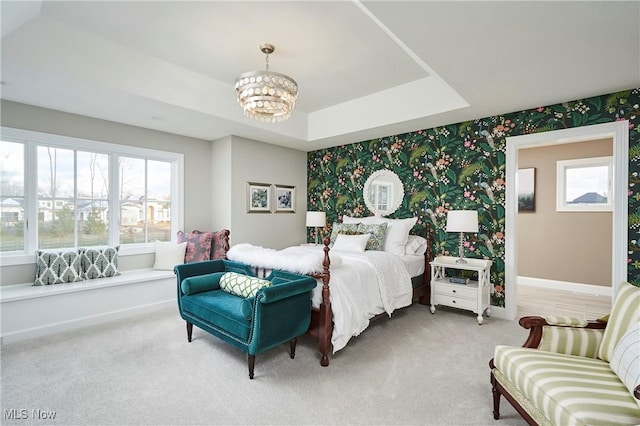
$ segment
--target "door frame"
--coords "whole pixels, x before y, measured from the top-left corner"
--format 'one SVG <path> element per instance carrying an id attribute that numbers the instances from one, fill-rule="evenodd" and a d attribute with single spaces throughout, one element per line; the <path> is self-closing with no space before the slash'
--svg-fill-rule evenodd
<path id="1" fill-rule="evenodd" d="M 612 235 L 612 300 L 614 299 L 620 283 L 627 280 L 628 210 L 628 175 L 629 129 L 627 119 L 614 122 L 510 137 L 506 137 L 506 163 L 505 240 L 505 303 L 504 318 L 512 320 L 516 318 L 517 311 L 517 188 L 514 184 L 518 167 L 518 152 L 520 148 L 578 142 L 606 138 L 613 138 L 613 193 L 614 197 Z"/>

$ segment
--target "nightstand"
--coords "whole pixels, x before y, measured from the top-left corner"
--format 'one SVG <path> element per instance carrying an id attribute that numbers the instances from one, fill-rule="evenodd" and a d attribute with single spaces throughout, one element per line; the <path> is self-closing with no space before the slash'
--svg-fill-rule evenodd
<path id="1" fill-rule="evenodd" d="M 435 313 L 436 305 L 443 305 L 468 310 L 477 314 L 478 325 L 483 323 L 483 314 L 490 315 L 490 269 L 493 261 L 488 260 L 464 258 L 468 263 L 455 263 L 460 258 L 449 256 L 439 256 L 430 262 L 431 268 L 431 314 Z M 446 269 L 454 269 L 478 272 L 478 281 L 470 281 L 466 284 L 451 283 L 446 275 Z"/>

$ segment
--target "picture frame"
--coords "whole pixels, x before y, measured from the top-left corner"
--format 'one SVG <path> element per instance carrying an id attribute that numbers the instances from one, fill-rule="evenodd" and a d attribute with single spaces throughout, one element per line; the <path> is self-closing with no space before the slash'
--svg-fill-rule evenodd
<path id="1" fill-rule="evenodd" d="M 295 190 L 295 186 L 279 185 L 274 185 L 275 199 L 275 213 L 295 213 L 296 197 Z"/>
<path id="2" fill-rule="evenodd" d="M 271 213 L 271 208 L 272 204 L 271 197 L 271 185 L 264 183 L 247 182 L 247 213 Z"/>
<path id="3" fill-rule="evenodd" d="M 517 171 L 517 186 L 518 208 L 518 212 L 535 212 L 535 186 L 536 168 L 524 168 Z"/>

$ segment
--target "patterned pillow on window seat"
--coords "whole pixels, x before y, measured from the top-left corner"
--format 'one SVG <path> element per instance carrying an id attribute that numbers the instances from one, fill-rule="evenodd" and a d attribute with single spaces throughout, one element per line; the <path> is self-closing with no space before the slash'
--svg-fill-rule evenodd
<path id="1" fill-rule="evenodd" d="M 119 270 L 118 261 L 119 246 L 114 247 L 96 248 L 79 248 L 78 250 L 80 254 L 82 269 L 82 275 L 84 279 L 92 279 L 119 276 L 121 274 Z"/>
<path id="2" fill-rule="evenodd" d="M 216 232 L 212 232 L 212 244 L 210 256 L 210 259 L 226 259 L 226 254 L 229 249 L 229 237 L 230 231 L 225 229 Z"/>
<path id="3" fill-rule="evenodd" d="M 79 252 L 71 250 L 62 252 L 50 252 L 37 250 L 36 253 L 36 275 L 34 285 L 39 286 L 75 282 L 83 281 L 82 273 L 81 260 Z"/>

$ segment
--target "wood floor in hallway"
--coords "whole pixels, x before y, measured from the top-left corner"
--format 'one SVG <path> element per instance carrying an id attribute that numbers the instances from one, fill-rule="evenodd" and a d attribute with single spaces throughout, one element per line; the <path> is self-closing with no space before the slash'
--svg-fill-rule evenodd
<path id="1" fill-rule="evenodd" d="M 596 295 L 565 290 L 554 289 L 525 285 L 519 285 L 517 295 L 518 317 L 530 315 L 537 315 L 541 316 L 550 315 L 555 315 L 566 316 L 590 320 L 594 320 L 603 316 L 609 313 L 611 309 L 611 296 Z"/>

